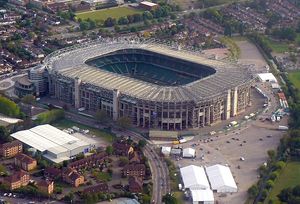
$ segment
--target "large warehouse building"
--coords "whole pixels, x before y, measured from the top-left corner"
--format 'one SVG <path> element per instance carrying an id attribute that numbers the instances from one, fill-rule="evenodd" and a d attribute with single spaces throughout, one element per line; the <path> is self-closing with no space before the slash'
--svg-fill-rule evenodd
<path id="1" fill-rule="evenodd" d="M 248 67 L 227 62 L 209 59 L 198 52 L 184 50 L 159 44 L 136 41 L 107 41 L 101 40 L 57 51 L 47 56 L 43 62 L 49 75 L 49 95 L 65 103 L 71 104 L 76 108 L 81 108 L 91 113 L 101 109 L 106 111 L 107 115 L 116 120 L 120 117 L 129 117 L 134 125 L 141 127 L 165 130 L 180 130 L 188 128 L 199 128 L 210 125 L 237 115 L 245 110 L 250 103 L 250 90 L 253 79 Z"/>
<path id="2" fill-rule="evenodd" d="M 78 138 L 56 128 L 50 125 L 46 124 L 47 125 L 40 125 L 35 127 L 28 130 L 19 131 L 10 135 L 14 138 L 20 141 L 24 144 L 37 150 L 42 153 L 44 157 L 56 163 L 59 163 L 65 160 L 68 160 L 72 158 L 81 153 L 86 153 L 90 151 L 93 147 L 93 145 L 86 142 Z"/>

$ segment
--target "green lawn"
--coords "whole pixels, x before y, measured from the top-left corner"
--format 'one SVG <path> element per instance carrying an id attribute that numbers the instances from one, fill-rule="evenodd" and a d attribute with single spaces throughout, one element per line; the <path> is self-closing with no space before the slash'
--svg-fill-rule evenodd
<path id="1" fill-rule="evenodd" d="M 286 42 L 279 42 L 272 40 L 268 38 L 266 38 L 269 43 L 270 47 L 272 48 L 273 52 L 277 53 L 281 53 L 288 52 L 289 50 L 289 44 Z"/>
<path id="2" fill-rule="evenodd" d="M 293 83 L 296 88 L 300 89 L 300 71 L 292 71 L 294 72 L 289 72 L 288 76 L 289 80 Z"/>
<path id="3" fill-rule="evenodd" d="M 62 119 L 64 120 L 60 120 L 54 123 L 53 126 L 54 126 L 61 129 L 66 128 L 71 128 L 72 126 L 76 126 L 82 129 L 86 129 L 90 130 L 90 133 L 99 137 L 103 138 L 108 142 L 112 143 L 114 139 L 115 136 L 114 135 L 109 133 L 106 131 L 94 128 L 81 124 L 77 123 L 67 119 Z"/>
<path id="4" fill-rule="evenodd" d="M 95 178 L 99 181 L 110 181 L 111 179 L 111 177 L 109 173 L 105 172 L 93 171 L 93 173 L 92 173 Z"/>
<path id="5" fill-rule="evenodd" d="M 268 199 L 266 199 L 264 203 L 266 204 L 269 202 L 269 198 L 270 199 L 274 200 L 274 204 L 280 204 L 280 202 L 277 198 L 277 196 L 281 191 L 283 189 L 289 187 L 293 187 L 300 183 L 300 162 L 289 162 L 283 170 L 281 174 L 277 180 L 276 179 L 274 187 L 271 191 Z"/>
<path id="6" fill-rule="evenodd" d="M 92 20 L 98 20 L 103 21 L 107 19 L 109 17 L 115 18 L 117 19 L 121 17 L 138 13 L 143 13 L 143 11 L 141 10 L 131 8 L 127 7 L 118 7 L 114 8 L 104 9 L 93 11 L 91 11 L 79 13 L 76 14 L 76 18 L 79 19 L 85 20 L 89 18 Z"/>

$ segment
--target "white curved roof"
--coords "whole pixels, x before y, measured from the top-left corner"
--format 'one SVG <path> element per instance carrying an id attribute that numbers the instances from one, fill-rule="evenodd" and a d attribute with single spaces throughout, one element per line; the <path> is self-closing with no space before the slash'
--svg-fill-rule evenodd
<path id="1" fill-rule="evenodd" d="M 218 192 L 237 192 L 237 186 L 235 182 L 229 167 L 217 164 L 217 165 L 206 167 L 206 172 L 211 185 L 212 190 L 216 190 Z"/>
<path id="2" fill-rule="evenodd" d="M 209 183 L 208 181 L 203 167 L 196 166 L 194 165 L 189 165 L 191 166 L 187 166 L 180 169 L 181 174 L 184 185 L 185 188 L 202 190 L 204 189 L 208 189 L 209 187 Z"/>

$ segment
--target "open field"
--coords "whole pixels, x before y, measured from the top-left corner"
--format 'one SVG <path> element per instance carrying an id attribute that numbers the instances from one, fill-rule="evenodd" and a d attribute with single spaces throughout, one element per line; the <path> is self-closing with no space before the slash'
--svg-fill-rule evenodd
<path id="1" fill-rule="evenodd" d="M 114 138 L 114 135 L 108 133 L 108 132 L 101 130 L 97 129 L 84 125 L 77 123 L 67 119 L 63 119 L 53 124 L 53 126 L 63 129 L 64 128 L 71 128 L 72 126 L 76 126 L 82 129 L 86 129 L 90 130 L 90 134 L 94 135 L 100 138 L 102 138 L 107 142 L 112 143 Z"/>
<path id="2" fill-rule="evenodd" d="M 281 42 L 275 41 L 269 38 L 265 37 L 265 38 L 269 44 L 271 48 L 273 51 L 273 52 L 277 53 L 281 53 L 288 52 L 289 50 L 289 44 L 286 42 Z"/>
<path id="3" fill-rule="evenodd" d="M 283 188 L 293 187 L 300 183 L 300 174 L 295 172 L 300 172 L 300 162 L 288 162 L 286 166 L 279 177 L 275 182 L 274 188 L 271 190 L 270 194 L 269 199 L 266 199 L 265 203 L 267 204 L 269 201 L 269 200 L 273 200 L 273 203 L 276 204 L 280 204 L 280 202 L 277 197 L 277 196 Z"/>
<path id="4" fill-rule="evenodd" d="M 296 71 L 294 72 L 290 72 L 288 75 L 289 80 L 293 83 L 296 88 L 300 89 L 300 71 Z"/>
<path id="5" fill-rule="evenodd" d="M 117 19 L 121 17 L 138 13 L 142 13 L 144 11 L 126 7 L 115 7 L 117 8 L 101 9 L 102 10 L 91 11 L 79 13 L 76 14 L 76 18 L 79 19 L 85 20 L 89 18 L 92 20 L 98 20 L 103 21 L 107 19 L 109 17 L 115 18 Z"/>

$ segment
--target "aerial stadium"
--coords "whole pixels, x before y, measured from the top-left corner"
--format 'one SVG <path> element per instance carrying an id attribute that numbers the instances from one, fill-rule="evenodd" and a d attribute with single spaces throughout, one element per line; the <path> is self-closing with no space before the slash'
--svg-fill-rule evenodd
<path id="1" fill-rule="evenodd" d="M 249 67 L 213 59 L 209 59 L 199 52 L 186 50 L 175 47 L 149 42 L 117 40 L 113 41 L 98 40 L 93 42 L 75 46 L 54 52 L 45 58 L 44 64 L 49 76 L 49 95 L 61 101 L 72 105 L 77 109 L 81 108 L 94 113 L 98 110 L 104 110 L 114 121 L 123 116 L 131 119 L 132 124 L 139 127 L 166 130 L 180 130 L 208 126 L 237 115 L 245 110 L 250 103 L 250 91 L 253 78 Z"/>

